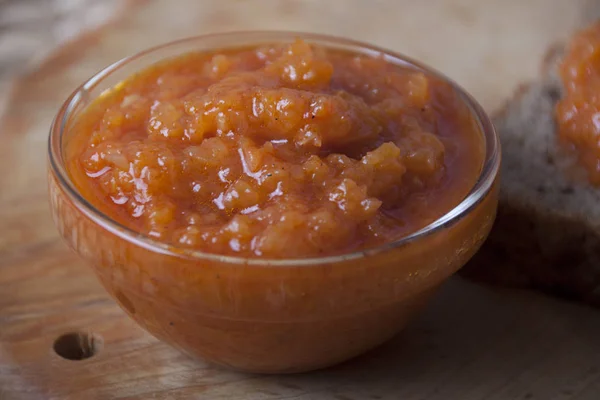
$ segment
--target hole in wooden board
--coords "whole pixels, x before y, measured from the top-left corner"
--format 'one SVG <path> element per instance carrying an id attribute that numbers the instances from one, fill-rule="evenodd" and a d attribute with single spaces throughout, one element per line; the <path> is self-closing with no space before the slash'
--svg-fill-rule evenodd
<path id="1" fill-rule="evenodd" d="M 55 340 L 53 347 L 53 349 L 57 355 L 65 359 L 72 360 L 82 360 L 90 358 L 99 352 L 102 346 L 103 342 L 101 337 L 91 333 L 73 332 L 62 335 Z"/>

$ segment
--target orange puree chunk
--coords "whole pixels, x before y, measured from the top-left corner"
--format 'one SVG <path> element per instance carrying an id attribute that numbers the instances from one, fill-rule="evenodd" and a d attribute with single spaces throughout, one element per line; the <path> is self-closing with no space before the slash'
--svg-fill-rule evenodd
<path id="1" fill-rule="evenodd" d="M 562 141 L 577 151 L 580 162 L 587 171 L 590 182 L 596 186 L 600 185 L 600 22 L 575 35 L 559 71 L 565 88 L 565 96 L 557 103 L 556 112 L 559 136 Z"/>
<path id="2" fill-rule="evenodd" d="M 135 74 L 92 103 L 72 126 L 66 151 L 70 175 L 84 197 L 103 213 L 130 229 L 172 246 L 188 248 L 216 254 L 282 259 L 327 256 L 361 250 L 393 241 L 424 227 L 454 208 L 469 192 L 481 171 L 483 159 L 482 136 L 466 105 L 452 86 L 435 76 L 386 61 L 381 57 L 364 55 L 313 45 L 299 40 L 290 44 L 278 44 L 181 55 L 161 62 Z"/>

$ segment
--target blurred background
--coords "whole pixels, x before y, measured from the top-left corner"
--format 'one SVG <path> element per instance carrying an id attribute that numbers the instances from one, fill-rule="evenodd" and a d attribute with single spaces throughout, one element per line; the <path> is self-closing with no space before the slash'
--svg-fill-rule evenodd
<path id="1" fill-rule="evenodd" d="M 0 0 L 0 111 L 2 110 L 11 79 L 28 70 L 33 68 L 50 55 L 54 49 L 70 40 L 74 40 L 81 34 L 96 29 L 126 10 L 131 2 L 119 0 Z"/>
<path id="2" fill-rule="evenodd" d="M 559 40 L 583 19 L 596 16 L 597 0 L 504 0 L 492 1 L 464 0 L 431 0 L 427 1 L 397 0 L 119 0 L 0 0 L 0 111 L 5 109 L 11 81 L 54 59 L 60 59 L 58 64 L 50 63 L 47 67 L 63 73 L 65 61 L 72 62 L 88 53 L 93 58 L 76 70 L 84 78 L 108 63 L 147 47 L 182 37 L 217 31 L 248 29 L 285 29 L 330 33 L 368 41 L 406 53 L 434 65 L 472 90 L 484 106 L 495 107 L 500 98 L 509 94 L 514 81 L 527 78 L 536 72 L 539 59 L 549 43 Z M 68 42 L 76 45 L 60 51 Z"/>

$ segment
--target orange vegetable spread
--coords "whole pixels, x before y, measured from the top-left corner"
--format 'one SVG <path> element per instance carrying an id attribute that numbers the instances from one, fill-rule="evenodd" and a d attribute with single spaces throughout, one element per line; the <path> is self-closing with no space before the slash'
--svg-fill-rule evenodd
<path id="1" fill-rule="evenodd" d="M 573 39 L 559 71 L 566 92 L 556 107 L 556 115 L 559 137 L 563 142 L 576 150 L 581 164 L 586 168 L 590 182 L 595 185 L 600 185 L 600 22 L 576 35 Z"/>
<path id="2" fill-rule="evenodd" d="M 68 171 L 81 194 L 99 210 L 123 225 L 168 244 L 219 254 L 273 258 L 298 258 L 338 254 L 368 248 L 400 238 L 431 223 L 457 205 L 468 194 L 481 172 L 485 147 L 477 120 L 451 85 L 434 76 L 386 61 L 384 57 L 363 55 L 308 44 L 300 40 L 290 44 L 278 44 L 187 54 L 163 61 L 132 76 L 94 101 L 71 126 L 66 148 Z"/>

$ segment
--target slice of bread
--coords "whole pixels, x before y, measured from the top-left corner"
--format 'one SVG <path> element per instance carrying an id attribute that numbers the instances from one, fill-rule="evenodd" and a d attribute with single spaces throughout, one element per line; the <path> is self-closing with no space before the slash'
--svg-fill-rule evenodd
<path id="1" fill-rule="evenodd" d="M 600 188 L 593 187 L 577 173 L 576 163 L 559 144 L 553 109 L 564 91 L 556 70 L 563 53 L 559 47 L 549 52 L 540 80 L 522 87 L 515 96 L 493 120 L 502 144 L 501 191 L 497 220 L 489 238 L 481 250 L 462 271 L 464 275 L 484 282 L 537 289 L 547 293 L 569 298 L 600 307 Z"/>

